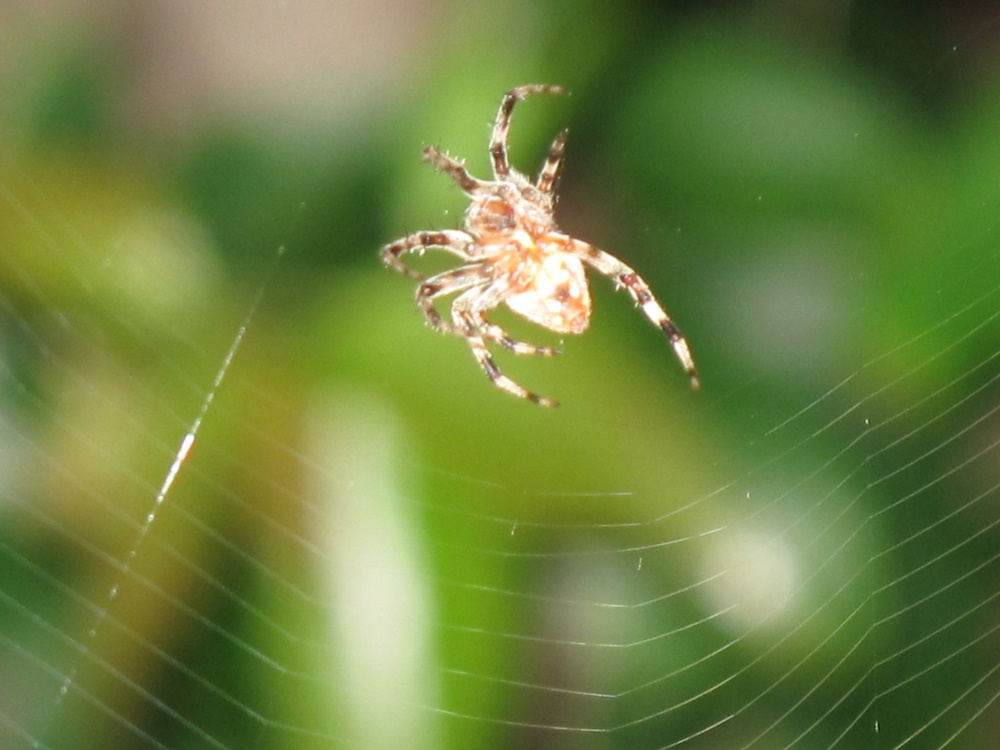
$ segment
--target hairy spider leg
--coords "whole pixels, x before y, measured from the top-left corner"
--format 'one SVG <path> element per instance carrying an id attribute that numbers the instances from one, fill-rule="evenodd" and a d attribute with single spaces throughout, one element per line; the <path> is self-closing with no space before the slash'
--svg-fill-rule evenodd
<path id="1" fill-rule="evenodd" d="M 488 340 L 493 341 L 517 355 L 526 355 L 555 356 L 562 353 L 561 350 L 551 347 L 537 345 L 514 339 L 501 327 L 491 323 L 485 317 L 486 312 L 499 306 L 507 295 L 506 283 L 494 282 L 490 284 L 480 284 L 475 296 L 469 294 L 469 301 L 457 297 L 453 305 L 453 315 L 455 309 L 466 310 L 476 330 Z"/>
<path id="2" fill-rule="evenodd" d="M 610 254 L 582 241 L 573 240 L 574 251 L 582 259 L 600 273 L 611 278 L 627 291 L 649 320 L 663 331 L 670 343 L 676 356 L 688 375 L 692 388 L 697 390 L 700 386 L 694 361 L 686 340 L 664 309 L 653 295 L 648 285 L 633 269 Z"/>
<path id="3" fill-rule="evenodd" d="M 555 184 L 561 168 L 568 132 L 565 128 L 557 136 L 550 147 L 547 157 L 539 173 L 536 183 L 537 188 L 542 194 L 550 195 L 554 194 Z"/>
<path id="4" fill-rule="evenodd" d="M 510 176 L 510 168 L 507 151 L 507 139 L 512 111 L 516 102 L 531 94 L 539 93 L 562 94 L 564 90 L 563 86 L 535 84 L 522 86 L 512 89 L 505 94 L 501 102 L 492 132 L 489 149 L 494 175 L 497 179 L 504 179 Z"/>
<path id="5" fill-rule="evenodd" d="M 488 378 L 495 386 L 508 393 L 522 399 L 527 400 L 537 405 L 550 408 L 558 406 L 558 402 L 541 396 L 526 389 L 508 377 L 502 374 L 485 345 L 483 338 L 478 336 L 470 335 L 467 340 L 474 357 Z"/>
<path id="6" fill-rule="evenodd" d="M 379 253 L 382 263 L 411 278 L 422 281 L 427 277 L 423 274 L 410 268 L 401 261 L 400 256 L 406 253 L 416 252 L 421 253 L 429 249 L 440 249 L 451 253 L 466 261 L 472 258 L 468 251 L 474 244 L 474 239 L 464 232 L 457 230 L 441 230 L 437 231 L 424 231 L 405 236 L 383 247 Z"/>
<path id="7" fill-rule="evenodd" d="M 545 407 L 556 407 L 558 402 L 538 395 L 526 389 L 502 373 L 485 344 L 485 333 L 480 326 L 485 311 L 494 307 L 502 300 L 503 289 L 501 284 L 495 284 L 485 289 L 473 288 L 459 295 L 455 300 L 452 307 L 452 316 L 456 327 L 460 329 L 481 369 L 495 386 L 517 397 Z"/>
<path id="8" fill-rule="evenodd" d="M 435 169 L 448 175 L 465 193 L 470 194 L 484 187 L 484 183 L 471 175 L 466 169 L 463 161 L 458 160 L 443 153 L 436 148 L 428 145 L 423 151 L 423 156 Z"/>
<path id="9" fill-rule="evenodd" d="M 425 281 L 418 286 L 415 297 L 415 301 L 430 327 L 436 331 L 464 336 L 463 331 L 451 323 L 444 321 L 434 305 L 434 300 L 440 297 L 462 292 L 489 284 L 491 278 L 487 269 L 479 264 L 472 264 L 443 272 Z"/>
<path id="10" fill-rule="evenodd" d="M 433 303 L 437 298 L 466 291 L 470 289 L 487 286 L 492 280 L 489 270 L 484 265 L 474 264 L 443 272 L 425 281 L 417 287 L 416 303 L 431 328 L 440 332 L 454 334 L 464 338 L 465 332 L 451 323 L 445 322 Z M 560 354 L 560 350 L 550 347 L 540 346 L 513 339 L 499 326 L 493 324 L 486 320 L 481 310 L 471 312 L 476 328 L 487 339 L 495 342 L 517 355 L 530 355 L 553 356 Z"/>
<path id="11" fill-rule="evenodd" d="M 491 323 L 486 319 L 482 312 L 473 313 L 475 326 L 485 334 L 486 338 L 499 344 L 504 348 L 518 355 L 537 355 L 550 357 L 562 354 L 561 350 L 553 347 L 543 346 L 533 344 L 514 339 L 507 334 L 501 327 Z"/>

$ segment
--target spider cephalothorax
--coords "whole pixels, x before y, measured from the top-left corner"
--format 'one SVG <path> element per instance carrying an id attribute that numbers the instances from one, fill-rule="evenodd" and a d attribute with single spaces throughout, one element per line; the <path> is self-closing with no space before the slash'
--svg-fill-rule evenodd
<path id="1" fill-rule="evenodd" d="M 435 329 L 465 338 L 481 368 L 496 386 L 516 396 L 544 406 L 553 406 L 557 403 L 530 392 L 501 373 L 486 345 L 491 341 L 517 354 L 555 355 L 556 349 L 513 340 L 503 329 L 489 322 L 484 314 L 502 303 L 525 318 L 557 333 L 581 333 L 588 327 L 591 305 L 584 264 L 613 279 L 619 287 L 626 289 L 646 316 L 666 334 L 693 387 L 699 387 L 694 364 L 686 341 L 637 272 L 610 254 L 559 231 L 554 220 L 554 190 L 563 155 L 567 132 L 562 130 L 553 142 L 535 182 L 510 167 L 507 154 L 507 138 L 512 110 L 517 101 L 532 93 L 562 93 L 560 86 L 531 85 L 514 88 L 503 96 L 493 129 L 489 149 L 494 180 L 488 181 L 470 176 L 463 163 L 430 146 L 424 149 L 424 157 L 437 169 L 448 174 L 471 199 L 464 218 L 465 231 L 447 230 L 417 232 L 384 246 L 380 252 L 383 263 L 420 282 L 415 298 L 428 323 Z M 448 251 L 463 261 L 463 265 L 429 278 L 403 264 L 400 255 L 432 249 Z M 434 299 L 456 293 L 451 309 L 451 322 L 445 321 L 434 307 Z"/>

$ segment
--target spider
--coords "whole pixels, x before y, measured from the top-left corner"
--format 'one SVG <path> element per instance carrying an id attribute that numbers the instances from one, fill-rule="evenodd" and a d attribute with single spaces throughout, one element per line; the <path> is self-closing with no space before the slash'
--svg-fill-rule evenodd
<path id="1" fill-rule="evenodd" d="M 665 333 L 693 388 L 700 386 L 687 342 L 644 281 L 633 269 L 605 251 L 559 231 L 554 218 L 555 186 L 563 158 L 567 134 L 565 129 L 556 136 L 535 182 L 509 166 L 506 142 L 514 104 L 534 93 L 563 94 L 561 85 L 526 85 L 512 89 L 503 96 L 488 145 L 494 180 L 475 179 L 465 168 L 464 163 L 428 145 L 422 155 L 437 170 L 449 176 L 471 200 L 464 217 L 464 231 L 449 229 L 411 233 L 381 248 L 381 262 L 420 283 L 416 291 L 416 304 L 433 330 L 464 337 L 480 367 L 495 386 L 515 396 L 549 408 L 558 403 L 531 392 L 501 373 L 488 348 L 490 342 L 519 355 L 554 356 L 559 350 L 514 340 L 500 327 L 488 321 L 485 314 L 502 303 L 525 319 L 559 334 L 580 334 L 588 328 L 591 302 L 583 264 L 614 280 L 616 287 L 625 289 L 648 319 Z M 401 255 L 433 249 L 452 253 L 462 261 L 462 265 L 429 278 L 401 262 Z M 433 304 L 437 298 L 454 294 L 450 321 L 444 320 Z"/>

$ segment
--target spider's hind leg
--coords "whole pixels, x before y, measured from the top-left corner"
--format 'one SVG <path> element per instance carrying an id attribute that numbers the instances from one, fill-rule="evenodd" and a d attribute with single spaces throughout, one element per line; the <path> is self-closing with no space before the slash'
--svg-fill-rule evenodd
<path id="1" fill-rule="evenodd" d="M 452 316 L 456 333 L 464 337 L 481 369 L 495 386 L 517 397 L 545 407 L 556 407 L 558 402 L 538 395 L 526 389 L 502 373 L 486 346 L 486 339 L 494 340 L 514 352 L 521 354 L 555 354 L 556 350 L 545 347 L 538 347 L 511 339 L 501 328 L 487 322 L 482 313 L 494 306 L 500 295 L 499 287 L 485 289 L 473 288 L 457 297 L 452 308 Z"/>
<path id="2" fill-rule="evenodd" d="M 558 402 L 538 395 L 526 389 L 508 377 L 503 375 L 486 346 L 484 338 L 466 332 L 465 337 L 476 360 L 486 375 L 495 386 L 517 397 L 545 407 L 553 407 L 558 406 Z"/>
<path id="3" fill-rule="evenodd" d="M 475 287 L 485 285 L 489 280 L 488 274 L 481 265 L 469 265 L 447 271 L 428 279 L 418 286 L 415 299 L 429 326 L 436 331 L 463 336 L 462 331 L 451 323 L 445 321 L 435 307 L 434 300 L 440 297 L 469 290 Z"/>
<path id="4" fill-rule="evenodd" d="M 509 336 L 503 328 L 487 321 L 481 313 L 476 313 L 474 317 L 477 329 L 483 333 L 486 339 L 494 341 L 512 353 L 519 355 L 537 355 L 550 357 L 563 353 L 555 347 L 541 346 L 517 340 Z"/>

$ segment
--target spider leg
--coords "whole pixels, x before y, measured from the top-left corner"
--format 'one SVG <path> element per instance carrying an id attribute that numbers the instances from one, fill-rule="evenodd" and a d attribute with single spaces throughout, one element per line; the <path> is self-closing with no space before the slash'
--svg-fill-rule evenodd
<path id="1" fill-rule="evenodd" d="M 501 344 L 505 340 L 514 346 L 521 343 L 513 341 L 499 328 L 486 323 L 488 329 L 484 331 L 480 324 L 485 322 L 483 312 L 499 303 L 502 298 L 503 289 L 499 284 L 485 290 L 477 288 L 471 289 L 457 297 L 452 307 L 452 315 L 456 329 L 466 340 L 477 362 L 490 381 L 497 387 L 517 397 L 545 407 L 555 407 L 559 403 L 529 391 L 508 377 L 503 375 L 484 342 L 486 337 L 496 338 L 498 330 L 503 339 L 497 339 Z M 541 349 L 530 345 L 523 345 L 535 349 Z"/>
<path id="2" fill-rule="evenodd" d="M 693 389 L 698 389 L 700 385 L 697 375 L 695 364 L 686 340 L 660 304 L 653 295 L 648 285 L 633 269 L 610 254 L 579 240 L 573 240 L 574 252 L 598 272 L 611 278 L 627 291 L 649 320 L 663 331 L 670 343 L 676 356 L 688 375 Z"/>
<path id="3" fill-rule="evenodd" d="M 551 195 L 554 191 L 556 180 L 560 171 L 568 132 L 565 128 L 557 136 L 550 147 L 549 152 L 536 181 L 536 186 L 541 193 Z"/>
<path id="4" fill-rule="evenodd" d="M 475 358 L 492 383 L 497 387 L 514 396 L 547 408 L 552 408 L 559 405 L 557 401 L 533 393 L 501 373 L 498 367 L 484 344 L 482 339 L 477 337 L 469 337 L 468 342 Z"/>
<path id="5" fill-rule="evenodd" d="M 434 305 L 434 300 L 439 297 L 466 291 L 471 288 L 484 286 L 491 280 L 487 270 L 482 265 L 468 265 L 441 273 L 425 281 L 418 286 L 416 294 L 416 303 L 431 328 L 440 332 L 464 336 L 462 330 L 451 323 L 444 321 Z"/>
<path id="6" fill-rule="evenodd" d="M 446 154 L 431 146 L 426 146 L 423 151 L 423 156 L 435 169 L 448 175 L 465 193 L 470 194 L 484 186 L 483 182 L 471 176 L 465 168 L 464 163 Z"/>
<path id="7" fill-rule="evenodd" d="M 563 353 L 558 348 L 536 345 L 514 339 L 508 335 L 504 329 L 486 320 L 482 313 L 472 313 L 478 330 L 484 333 L 486 338 L 499 344 L 504 348 L 518 355 L 538 355 L 551 357 Z"/>
<path id="8" fill-rule="evenodd" d="M 481 368 L 492 383 L 498 388 L 519 398 L 524 399 L 543 407 L 553 407 L 558 406 L 558 402 L 538 395 L 526 389 L 508 377 L 503 375 L 486 346 L 483 337 L 470 333 L 464 334 L 473 354 Z"/>
<path id="9" fill-rule="evenodd" d="M 440 297 L 469 290 L 474 287 L 482 287 L 492 279 L 482 265 L 469 265 L 441 273 L 425 281 L 417 287 L 416 303 L 431 328 L 439 332 L 465 336 L 460 328 L 444 320 L 434 305 L 434 300 Z M 558 349 L 530 344 L 513 339 L 500 327 L 488 322 L 480 311 L 470 311 L 476 329 L 482 333 L 487 340 L 495 341 L 505 348 L 519 355 L 535 354 L 545 356 L 553 356 L 561 353 Z"/>
<path id="10" fill-rule="evenodd" d="M 466 311 L 474 326 L 487 340 L 494 341 L 506 349 L 518 355 L 530 355 L 555 356 L 562 353 L 557 348 L 536 345 L 513 339 L 503 328 L 488 321 L 483 313 L 500 305 L 506 295 L 508 287 L 505 283 L 497 282 L 483 288 L 475 289 L 476 293 L 463 297 L 456 298 L 453 309 Z"/>
<path id="11" fill-rule="evenodd" d="M 531 94 L 538 93 L 545 93 L 558 94 L 564 92 L 564 88 L 560 86 L 535 84 L 522 86 L 512 89 L 506 93 L 502 99 L 494 125 L 491 137 L 489 149 L 494 175 L 498 179 L 509 177 L 510 169 L 506 145 L 512 111 L 516 102 Z"/>
<path id="12" fill-rule="evenodd" d="M 421 254 L 428 249 L 440 249 L 451 253 L 466 261 L 472 259 L 467 249 L 475 243 L 471 236 L 458 230 L 442 230 L 438 231 L 426 231 L 408 235 L 384 246 L 379 253 L 383 264 L 411 278 L 424 281 L 425 275 L 405 265 L 399 257 L 405 253 L 416 252 Z"/>

